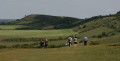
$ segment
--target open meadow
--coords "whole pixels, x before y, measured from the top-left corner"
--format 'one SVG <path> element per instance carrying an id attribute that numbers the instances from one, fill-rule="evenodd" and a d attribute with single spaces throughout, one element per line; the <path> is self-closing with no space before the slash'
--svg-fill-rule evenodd
<path id="1" fill-rule="evenodd" d="M 79 61 L 77 60 L 82 61 L 120 61 L 120 46 L 108 46 L 104 45 L 90 46 L 82 46 L 78 45 L 77 47 L 65 47 L 61 48 L 47 49 L 41 49 L 37 48 L 27 49 L 29 48 L 25 49 L 4 49 L 0 50 L 0 61 L 49 61 L 47 60 L 52 61 Z"/>
<path id="2" fill-rule="evenodd" d="M 118 34 L 113 35 L 115 36 L 104 37 L 100 39 L 101 38 L 92 38 L 93 35 L 98 35 L 105 31 L 108 33 L 114 31 L 113 29 L 108 28 L 104 27 L 100 27 L 89 31 L 83 32 L 73 32 L 73 30 L 71 29 L 52 30 L 13 30 L 11 27 L 11 30 L 0 30 L 0 49 L 0 61 L 49 61 L 47 60 L 52 61 L 120 61 L 120 37 L 119 39 L 120 35 Z M 78 46 L 74 47 L 73 45 L 70 47 L 64 45 L 67 43 L 67 36 L 71 36 L 74 35 L 77 34 L 78 38 Z M 45 48 L 41 49 L 40 46 L 40 41 L 46 39 L 40 39 L 43 38 L 48 38 L 49 44 L 48 43 L 48 48 Z M 82 43 L 83 37 L 86 35 L 88 35 L 89 41 L 87 46 L 83 46 L 83 41 Z M 86 29 L 82 29 L 83 31 Z M 96 32 L 97 31 L 99 32 Z"/>
<path id="3" fill-rule="evenodd" d="M 70 29 L 64 29 L 62 30 L 0 30 L 0 36 L 15 37 L 13 38 L 18 37 L 22 37 L 20 38 L 24 37 L 22 38 L 36 37 L 53 37 L 66 36 L 74 35 L 77 34 Z"/>
<path id="4" fill-rule="evenodd" d="M 97 41 L 101 44 L 97 45 L 92 45 L 88 44 L 87 46 L 83 46 L 83 43 L 78 43 L 78 45 L 79 46 L 75 47 L 72 45 L 71 47 L 65 46 L 67 47 L 55 48 L 47 48 L 43 49 L 39 48 L 10 48 L 0 49 L 0 61 L 49 61 L 47 60 L 52 61 L 79 61 L 77 60 L 82 61 L 120 61 L 120 38 L 118 37 L 120 37 L 118 34 L 117 36 L 107 37 L 100 39 L 94 38 L 90 38 L 89 41 L 90 44 L 90 41 Z M 48 43 L 53 44 L 65 43 L 66 41 L 67 40 L 63 40 L 59 41 L 51 41 Z M 20 43 L 18 42 L 14 42 L 12 43 L 11 41 L 11 44 L 16 43 Z M 31 43 L 29 42 L 24 42 L 27 43 Z M 10 44 L 9 42 L 8 46 Z M 80 41 L 79 39 L 78 41 Z"/>

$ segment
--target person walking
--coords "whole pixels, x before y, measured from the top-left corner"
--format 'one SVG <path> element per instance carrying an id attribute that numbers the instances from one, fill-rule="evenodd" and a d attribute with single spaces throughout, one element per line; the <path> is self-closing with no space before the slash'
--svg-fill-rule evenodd
<path id="1" fill-rule="evenodd" d="M 72 39 L 71 35 L 68 39 L 69 47 L 71 47 L 72 43 Z"/>
<path id="2" fill-rule="evenodd" d="M 41 41 L 40 44 L 41 48 L 44 48 L 44 41 Z"/>
<path id="3" fill-rule="evenodd" d="M 75 35 L 74 40 L 74 46 L 77 46 L 77 37 Z"/>
<path id="4" fill-rule="evenodd" d="M 46 38 L 45 44 L 45 48 L 47 48 L 48 44 L 48 40 Z"/>
<path id="5" fill-rule="evenodd" d="M 88 37 L 85 36 L 84 39 L 84 46 L 86 46 L 87 45 Z"/>

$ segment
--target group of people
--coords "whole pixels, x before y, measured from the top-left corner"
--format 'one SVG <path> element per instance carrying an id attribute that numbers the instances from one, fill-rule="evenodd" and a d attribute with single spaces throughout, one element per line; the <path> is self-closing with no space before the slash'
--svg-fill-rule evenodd
<path id="1" fill-rule="evenodd" d="M 42 48 L 46 47 L 45 48 L 48 46 L 48 40 L 46 38 L 45 42 L 43 41 L 40 42 L 41 49 Z"/>
<path id="2" fill-rule="evenodd" d="M 74 42 L 74 46 L 77 46 L 77 37 L 75 36 L 73 40 L 72 39 L 71 35 L 69 38 L 68 36 L 68 41 L 67 45 L 70 47 L 72 45 L 72 41 Z M 85 36 L 83 40 L 84 40 L 84 46 L 88 45 L 87 44 L 88 38 Z"/>
<path id="3" fill-rule="evenodd" d="M 66 45 L 70 46 L 69 47 L 73 44 L 71 43 L 74 42 L 74 46 L 77 46 L 78 42 L 77 44 L 77 37 L 75 36 L 73 40 L 71 36 L 69 38 L 68 36 L 68 41 Z M 45 48 L 48 46 L 48 40 L 46 38 L 45 42 L 43 41 L 40 42 L 41 49 L 42 48 L 46 47 Z M 83 40 L 84 40 L 84 46 L 88 45 L 87 44 L 88 38 L 85 36 Z"/>

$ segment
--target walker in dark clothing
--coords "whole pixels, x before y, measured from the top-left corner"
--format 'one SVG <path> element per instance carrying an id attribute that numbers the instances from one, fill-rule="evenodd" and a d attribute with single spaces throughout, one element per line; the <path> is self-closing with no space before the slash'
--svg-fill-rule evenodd
<path id="1" fill-rule="evenodd" d="M 84 41 L 84 46 L 88 45 L 87 44 L 87 41 Z"/>
<path id="2" fill-rule="evenodd" d="M 40 43 L 41 48 L 44 48 L 44 42 L 42 40 Z"/>

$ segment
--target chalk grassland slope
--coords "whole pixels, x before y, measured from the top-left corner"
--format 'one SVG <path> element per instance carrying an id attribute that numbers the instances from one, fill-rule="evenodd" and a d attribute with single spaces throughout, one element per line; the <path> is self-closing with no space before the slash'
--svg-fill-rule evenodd
<path id="1" fill-rule="evenodd" d="M 105 27 L 100 27 L 98 28 L 97 28 L 87 31 L 79 33 L 78 36 L 79 36 L 83 38 L 85 36 L 91 37 L 95 35 L 97 36 L 98 35 L 102 34 L 103 32 L 108 33 L 114 32 L 114 29 L 109 28 Z"/>
<path id="2" fill-rule="evenodd" d="M 58 29 L 69 28 L 79 25 L 79 21 L 80 22 L 83 20 L 81 19 L 69 17 L 65 17 L 57 16 L 43 15 L 34 14 L 30 15 L 29 15 L 21 19 L 15 20 L 17 21 L 10 22 L 10 24 L 16 25 L 14 24 L 21 25 L 25 25 L 29 26 L 29 29 Z M 52 27 L 49 27 L 50 26 Z M 49 28 L 46 28 L 47 27 Z"/>
<path id="3" fill-rule="evenodd" d="M 112 34 L 116 35 L 120 34 L 120 14 L 119 16 L 120 13 L 117 13 L 117 14 L 105 16 L 98 16 L 97 18 L 95 17 L 88 19 L 85 20 L 84 23 L 80 24 L 80 26 L 75 27 L 74 26 L 73 31 L 79 32 L 78 36 L 79 34 L 81 37 L 86 36 L 87 36 L 91 37 L 95 35 L 96 36 L 97 36 L 103 33 L 104 32 L 109 35 Z"/>
<path id="4" fill-rule="evenodd" d="M 4 36 L 13 37 L 21 37 L 25 38 L 36 37 L 55 37 L 64 36 L 68 36 L 76 34 L 76 32 L 74 32 L 70 29 L 63 29 L 61 30 L 0 30 L 0 36 Z"/>

